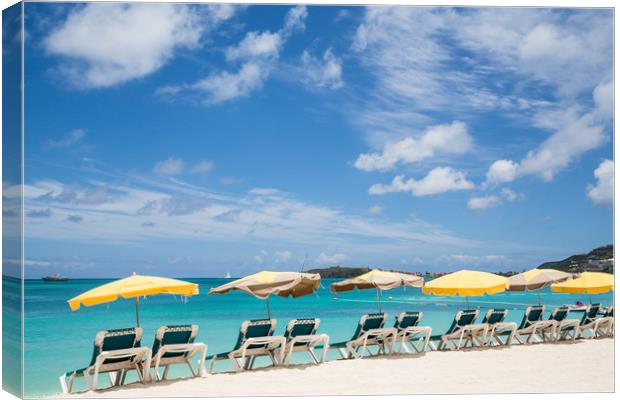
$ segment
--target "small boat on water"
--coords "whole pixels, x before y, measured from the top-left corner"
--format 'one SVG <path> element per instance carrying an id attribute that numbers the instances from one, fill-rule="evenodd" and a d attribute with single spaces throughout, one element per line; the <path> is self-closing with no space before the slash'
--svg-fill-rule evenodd
<path id="1" fill-rule="evenodd" d="M 574 304 L 564 304 L 564 306 L 569 308 L 570 311 L 583 312 L 585 312 L 588 306 L 581 302 L 578 302 Z"/>
<path id="2" fill-rule="evenodd" d="M 70 279 L 66 277 L 64 277 L 58 274 L 53 274 L 55 275 L 46 276 L 42 278 L 43 281 L 50 282 L 54 282 L 67 281 Z"/>
<path id="3" fill-rule="evenodd" d="M 226 280 L 227 279 L 231 278 L 231 276 L 230 272 L 227 272 L 225 276 Z"/>

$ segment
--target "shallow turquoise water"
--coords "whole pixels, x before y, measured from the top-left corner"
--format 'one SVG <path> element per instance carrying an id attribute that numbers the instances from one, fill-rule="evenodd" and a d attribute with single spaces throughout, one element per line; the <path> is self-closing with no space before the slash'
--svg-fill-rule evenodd
<path id="1" fill-rule="evenodd" d="M 90 307 L 71 312 L 65 300 L 108 281 L 104 280 L 77 280 L 53 283 L 32 280 L 25 283 L 25 397 L 36 397 L 61 393 L 58 378 L 64 372 L 85 366 L 90 360 L 94 336 L 99 330 L 135 326 L 134 301 L 121 299 L 112 303 Z M 184 301 L 178 297 L 166 295 L 148 297 L 140 301 L 140 320 L 144 330 L 143 345 L 151 345 L 156 330 L 160 325 L 194 323 L 200 326 L 198 340 L 207 344 L 209 354 L 230 350 L 235 342 L 240 323 L 246 319 L 266 318 L 265 302 L 238 291 L 223 295 L 206 296 L 209 289 L 229 281 L 222 279 L 188 279 L 199 284 L 201 294 Z M 349 339 L 361 314 L 377 311 L 376 294 L 371 290 L 340 293 L 337 301 L 329 291 L 330 280 L 324 280 L 322 287 L 316 294 L 296 299 L 270 298 L 272 317 L 279 319 L 276 334 L 282 334 L 289 319 L 304 317 L 321 317 L 320 332 L 328 334 L 332 342 Z M 449 327 L 455 312 L 465 307 L 465 298 L 429 296 L 423 295 L 418 288 L 398 288 L 383 293 L 382 309 L 390 314 L 390 320 L 401 311 L 416 310 L 424 312 L 422 324 L 431 326 L 435 332 L 441 333 Z M 520 322 L 526 306 L 538 303 L 536 293 L 504 293 L 491 296 L 469 297 L 470 307 L 480 307 L 482 312 L 492 306 L 509 308 L 508 320 Z M 547 315 L 552 307 L 580 300 L 587 304 L 589 296 L 552 293 L 545 289 L 541 293 L 542 303 L 548 306 Z M 612 293 L 592 295 L 592 300 L 607 305 L 612 302 Z M 171 376 L 188 374 L 186 367 L 179 366 L 172 370 Z M 226 360 L 216 364 L 219 371 L 230 370 L 230 365 Z M 307 362 L 306 354 L 298 354 L 294 362 Z M 79 379 L 76 389 L 84 389 L 83 380 Z M 330 351 L 330 358 L 336 358 L 337 351 Z M 578 318 L 581 313 L 571 317 Z"/>

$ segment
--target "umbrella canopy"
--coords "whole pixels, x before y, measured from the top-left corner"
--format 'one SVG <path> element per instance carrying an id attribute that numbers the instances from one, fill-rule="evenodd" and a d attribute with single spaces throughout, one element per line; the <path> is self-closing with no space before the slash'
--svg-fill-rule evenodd
<path id="1" fill-rule="evenodd" d="M 115 301 L 120 297 L 125 298 L 134 298 L 136 306 L 136 319 L 139 327 L 138 306 L 138 297 L 142 296 L 160 294 L 174 294 L 186 296 L 191 296 L 199 293 L 198 285 L 193 283 L 188 282 L 175 279 L 152 276 L 135 275 L 135 272 L 132 276 L 108 283 L 95 288 L 81 294 L 69 300 L 68 304 L 73 311 L 79 309 L 81 305 L 90 306 Z"/>
<path id="2" fill-rule="evenodd" d="M 424 279 L 420 276 L 395 272 L 385 271 L 374 269 L 366 273 L 353 278 L 331 284 L 331 292 L 337 292 L 350 291 L 354 289 L 364 289 L 377 288 L 381 290 L 386 290 L 401 286 L 422 287 L 424 283 Z"/>
<path id="3" fill-rule="evenodd" d="M 508 291 L 514 291 L 537 290 L 554 283 L 562 282 L 572 278 L 572 274 L 553 269 L 534 269 L 512 276 L 508 278 L 509 284 Z"/>
<path id="4" fill-rule="evenodd" d="M 296 298 L 315 292 L 320 286 L 320 274 L 315 274 L 292 272 L 260 271 L 258 273 L 241 278 L 220 286 L 209 290 L 209 294 L 224 294 L 234 290 L 239 290 L 247 293 L 260 299 L 264 299 L 267 305 L 268 317 L 271 318 L 268 299 L 270 295 L 276 295 L 282 297 L 292 297 Z"/>
<path id="5" fill-rule="evenodd" d="M 350 291 L 354 289 L 377 289 L 377 299 L 379 311 L 381 311 L 380 294 L 382 290 L 388 290 L 393 288 L 402 286 L 421 287 L 424 285 L 424 279 L 416 275 L 373 269 L 373 270 L 353 278 L 338 282 L 332 284 L 330 288 L 331 292 L 337 292 Z"/>
<path id="6" fill-rule="evenodd" d="M 288 297 L 290 296 L 295 298 L 312 293 L 320 287 L 320 274 L 314 274 L 291 272 L 262 271 L 255 274 L 242 278 L 233 281 L 210 290 L 208 294 L 225 294 L 232 290 L 240 290 L 261 299 L 265 299 L 270 295 L 277 295 L 283 297 Z"/>
<path id="7" fill-rule="evenodd" d="M 461 296 L 480 296 L 486 294 L 492 294 L 505 291 L 508 285 L 508 279 L 504 277 L 494 274 L 480 271 L 465 270 L 461 270 L 456 272 L 442 276 L 426 283 L 422 289 L 423 294 L 430 294 L 448 296 L 460 295 Z"/>
<path id="8" fill-rule="evenodd" d="M 606 273 L 596 272 L 583 272 L 578 278 L 561 283 L 553 284 L 551 286 L 552 291 L 557 292 L 580 294 L 593 294 L 604 293 L 614 289 L 614 275 Z"/>

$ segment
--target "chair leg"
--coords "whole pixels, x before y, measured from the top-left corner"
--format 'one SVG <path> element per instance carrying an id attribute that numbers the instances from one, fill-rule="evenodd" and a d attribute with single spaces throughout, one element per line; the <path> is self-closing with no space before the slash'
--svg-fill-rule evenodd
<path id="1" fill-rule="evenodd" d="M 186 362 L 186 363 L 188 366 L 191 372 L 192 376 L 196 377 L 197 375 L 192 365 L 190 360 L 188 359 Z"/>
<path id="2" fill-rule="evenodd" d="M 268 354 L 272 362 L 273 367 L 274 366 L 278 365 L 276 360 L 272 352 L 268 352 Z"/>
<path id="3" fill-rule="evenodd" d="M 235 371 L 240 371 L 245 367 L 239 363 L 236 358 L 229 355 L 229 358 L 232 364 Z M 245 362 L 244 363 L 245 365 Z"/>
<path id="4" fill-rule="evenodd" d="M 346 346 L 349 351 L 349 357 L 360 358 L 360 356 L 357 352 L 355 348 L 349 343 L 348 342 Z M 363 349 L 362 350 L 363 352 Z"/>
<path id="5" fill-rule="evenodd" d="M 74 373 L 72 374 L 71 374 L 69 379 L 69 383 L 67 385 L 66 379 L 66 375 L 64 374 L 59 377 L 61 387 L 63 394 L 69 394 L 71 391 L 73 380 L 76 374 Z"/>
<path id="6" fill-rule="evenodd" d="M 209 371 L 208 369 L 209 374 L 212 374 L 214 365 L 217 359 L 216 355 L 215 357 L 214 355 L 210 363 L 209 364 Z"/>
<path id="7" fill-rule="evenodd" d="M 318 365 L 319 363 L 319 361 L 314 353 L 312 348 L 310 348 L 309 347 L 308 352 L 314 363 Z"/>

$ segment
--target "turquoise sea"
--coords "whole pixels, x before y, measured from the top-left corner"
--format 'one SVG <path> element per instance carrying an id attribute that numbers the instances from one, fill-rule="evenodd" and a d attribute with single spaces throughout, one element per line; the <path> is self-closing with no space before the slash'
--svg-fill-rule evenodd
<path id="1" fill-rule="evenodd" d="M 37 280 L 26 280 L 25 285 L 25 397 L 37 397 L 60 394 L 58 378 L 63 372 L 85 366 L 89 362 L 95 335 L 100 330 L 135 326 L 134 300 L 121 299 L 112 303 L 84 308 L 71 312 L 65 300 L 107 282 L 107 280 L 73 280 L 66 282 L 49 283 Z M 265 302 L 241 292 L 207 296 L 208 289 L 230 281 L 226 279 L 186 279 L 200 285 L 200 295 L 187 299 L 166 295 L 148 297 L 140 301 L 140 320 L 144 330 L 143 345 L 151 345 L 156 329 L 163 324 L 179 324 L 192 323 L 200 325 L 198 340 L 207 344 L 209 354 L 230 350 L 235 342 L 240 323 L 246 319 L 266 318 Z M 323 280 L 322 287 L 316 294 L 296 299 L 271 297 L 272 317 L 279 319 L 276 334 L 282 333 L 289 318 L 321 317 L 320 332 L 328 334 L 333 342 L 349 339 L 361 314 L 377 311 L 376 294 L 373 290 L 340 293 L 336 300 L 329 291 L 330 280 Z M 465 298 L 424 296 L 418 288 L 398 288 L 383 293 L 382 302 L 383 311 L 388 312 L 391 319 L 401 311 L 416 310 L 424 312 L 422 324 L 431 326 L 434 332 L 440 333 L 448 328 L 455 312 L 465 307 Z M 519 322 L 526 306 L 538 303 L 537 293 L 509 293 L 469 298 L 471 307 L 479 307 L 483 312 L 491 306 L 509 308 L 508 320 Z M 542 303 L 548 306 L 548 313 L 553 306 L 581 301 L 587 304 L 589 296 L 552 293 L 547 288 L 541 292 Z M 613 301 L 612 293 L 592 295 L 592 300 L 607 305 Z M 19 284 L 12 280 L 5 283 L 4 290 L 19 292 Z M 187 368 L 180 366 L 171 372 L 171 376 L 187 374 Z M 225 361 L 218 363 L 218 371 L 230 370 L 230 363 Z M 294 362 L 309 362 L 304 354 L 298 354 Z M 83 380 L 79 379 L 76 389 L 84 389 Z M 330 351 L 330 358 L 336 358 L 337 351 Z"/>

